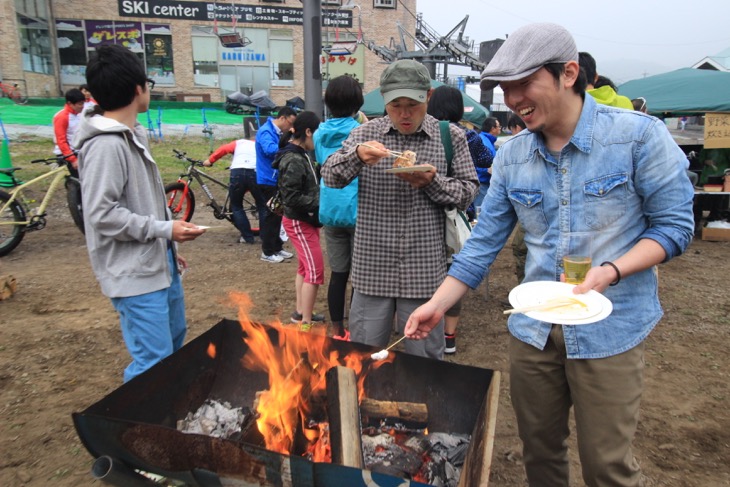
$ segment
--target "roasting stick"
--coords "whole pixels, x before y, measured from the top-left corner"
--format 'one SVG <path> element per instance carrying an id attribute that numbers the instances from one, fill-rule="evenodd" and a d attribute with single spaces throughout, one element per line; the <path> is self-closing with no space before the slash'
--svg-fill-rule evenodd
<path id="1" fill-rule="evenodd" d="M 403 336 L 384 349 L 370 355 L 372 359 L 377 361 L 384 360 L 388 357 L 390 348 L 391 349 L 406 338 L 406 335 Z"/>
<path id="2" fill-rule="evenodd" d="M 567 297 L 560 297 L 549 300 L 544 303 L 507 310 L 503 311 L 504 314 L 527 313 L 525 312 L 550 310 L 559 308 L 579 305 L 584 308 L 587 307 L 585 303 L 575 298 Z"/>
<path id="3" fill-rule="evenodd" d="M 358 145 L 365 147 L 377 150 L 382 150 L 387 152 L 396 157 L 400 157 L 403 153 L 402 152 L 394 151 L 387 149 L 380 149 L 376 147 L 369 145 L 365 143 L 361 143 Z"/>

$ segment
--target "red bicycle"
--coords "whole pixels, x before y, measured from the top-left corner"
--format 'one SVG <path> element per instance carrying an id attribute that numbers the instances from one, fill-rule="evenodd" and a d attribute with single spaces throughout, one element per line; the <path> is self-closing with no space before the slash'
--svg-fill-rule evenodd
<path id="1" fill-rule="evenodd" d="M 7 97 L 14 101 L 17 104 L 26 104 L 28 100 L 28 97 L 23 95 L 17 83 L 12 84 L 5 83 L 0 80 L 0 88 L 3 97 Z"/>
<path id="2" fill-rule="evenodd" d="M 205 173 L 197 168 L 203 166 L 202 161 L 187 157 L 186 153 L 173 149 L 175 156 L 179 159 L 189 164 L 185 172 L 181 174 L 177 182 L 166 185 L 165 190 L 167 197 L 167 203 L 175 219 L 191 221 L 195 208 L 195 196 L 190 186 L 194 180 L 198 182 L 209 201 L 208 205 L 213 209 L 215 218 L 220 220 L 225 219 L 233 224 L 233 220 L 228 193 L 229 185 L 212 176 Z M 247 191 L 242 202 L 254 236 L 259 234 L 259 220 L 258 211 L 253 196 Z M 205 181 L 206 180 L 226 189 L 226 199 L 222 205 L 217 201 Z"/>

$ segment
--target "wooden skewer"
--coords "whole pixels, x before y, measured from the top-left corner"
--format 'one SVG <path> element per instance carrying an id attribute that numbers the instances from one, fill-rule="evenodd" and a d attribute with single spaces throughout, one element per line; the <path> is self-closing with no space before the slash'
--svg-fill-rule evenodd
<path id="1" fill-rule="evenodd" d="M 406 338 L 406 335 L 403 335 L 403 336 L 390 345 L 383 350 L 385 350 L 387 351 L 391 349 Z"/>
<path id="2" fill-rule="evenodd" d="M 555 298 L 540 304 L 507 310 L 503 311 L 503 314 L 507 314 L 524 313 L 534 311 L 541 311 L 559 308 L 563 307 L 579 305 L 583 307 L 586 307 L 585 303 L 575 298 L 567 297 L 562 297 L 558 298 Z"/>
<path id="3" fill-rule="evenodd" d="M 369 148 L 377 150 L 382 150 L 387 152 L 394 156 L 398 157 L 402 155 L 403 154 L 402 152 L 394 151 L 387 149 L 380 149 L 376 147 L 363 143 L 358 144 L 360 145 Z"/>

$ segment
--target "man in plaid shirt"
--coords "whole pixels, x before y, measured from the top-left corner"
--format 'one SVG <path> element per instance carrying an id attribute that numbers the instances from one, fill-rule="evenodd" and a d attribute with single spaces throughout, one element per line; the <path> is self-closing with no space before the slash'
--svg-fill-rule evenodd
<path id="1" fill-rule="evenodd" d="M 359 176 L 359 199 L 352 268 L 352 283 L 354 290 L 349 319 L 351 340 L 381 347 L 388 345 L 393 328 L 394 313 L 401 333 L 411 311 L 427 301 L 446 276 L 445 218 L 444 209 L 450 205 L 465 210 L 475 197 L 479 184 L 463 131 L 454 126 L 450 128 L 453 147 L 452 176 L 446 177 L 447 163 L 438 121 L 427 113 L 427 103 L 431 93 L 430 74 L 424 65 L 412 60 L 402 60 L 391 64 L 381 75 L 380 90 L 384 98 L 387 116 L 373 120 L 353 130 L 341 149 L 330 156 L 322 169 L 323 180 L 329 187 L 343 187 Z M 441 332 L 432 333 L 427 340 L 405 342 L 406 353 L 441 359 L 445 348 L 442 321 L 439 325 Z M 393 166 L 394 157 L 390 151 L 402 152 L 408 150 L 416 152 L 418 165 L 430 165 L 429 171 L 391 174 L 384 172 Z"/>

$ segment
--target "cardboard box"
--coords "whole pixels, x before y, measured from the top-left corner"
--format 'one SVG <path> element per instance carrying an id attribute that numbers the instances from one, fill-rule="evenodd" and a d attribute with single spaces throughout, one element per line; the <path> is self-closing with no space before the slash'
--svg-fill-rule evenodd
<path id="1" fill-rule="evenodd" d="M 706 227 L 702 229 L 702 240 L 711 241 L 730 241 L 730 229 L 716 228 L 708 228 Z"/>

